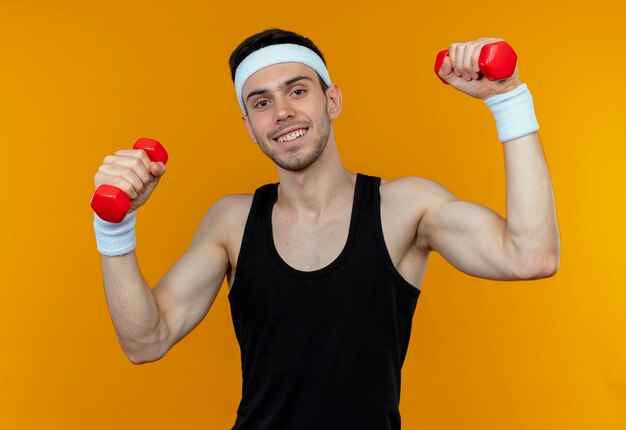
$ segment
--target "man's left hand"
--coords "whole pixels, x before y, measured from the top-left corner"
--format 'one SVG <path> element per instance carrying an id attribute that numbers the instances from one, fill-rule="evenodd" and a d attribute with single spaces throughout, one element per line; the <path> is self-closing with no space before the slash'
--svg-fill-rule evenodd
<path id="1" fill-rule="evenodd" d="M 479 57 L 481 50 L 484 45 L 504 40 L 500 38 L 482 38 L 474 41 L 463 43 L 452 43 L 449 47 L 449 55 L 445 57 L 442 65 L 438 73 L 440 77 L 446 80 L 451 86 L 464 93 L 476 98 L 485 99 L 492 96 L 510 91 L 518 87 L 522 82 L 519 80 L 517 66 L 511 77 L 497 81 L 490 81 L 483 76 L 479 69 L 478 64 Z"/>

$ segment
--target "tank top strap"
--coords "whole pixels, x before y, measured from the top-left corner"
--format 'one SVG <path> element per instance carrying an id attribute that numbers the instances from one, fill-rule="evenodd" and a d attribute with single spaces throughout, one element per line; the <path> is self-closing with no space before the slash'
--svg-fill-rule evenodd
<path id="1" fill-rule="evenodd" d="M 364 174 L 360 174 L 363 178 L 363 183 L 364 183 L 362 192 L 363 206 L 367 206 L 370 210 L 372 205 L 376 205 L 376 197 L 378 193 L 381 181 L 380 177 L 366 175 Z"/>
<path id="2" fill-rule="evenodd" d="M 377 232 L 376 217 L 380 207 L 379 188 L 381 180 L 379 177 L 366 175 L 359 173 L 361 185 L 354 204 L 358 204 L 358 217 L 359 225 L 358 227 L 361 232 L 361 237 L 368 240 L 374 237 L 371 233 Z M 363 229 L 370 233 L 363 234 Z"/>
<path id="3" fill-rule="evenodd" d="M 237 262 L 237 268 L 247 252 L 248 246 L 251 241 L 259 243 L 264 240 L 264 235 L 260 234 L 264 229 L 265 215 L 267 206 L 272 203 L 278 183 L 270 183 L 259 187 L 255 191 L 245 227 Z"/>
<path id="4" fill-rule="evenodd" d="M 358 224 L 364 222 L 364 216 L 367 220 L 367 213 L 372 204 L 373 192 L 375 185 L 376 177 L 366 175 L 361 173 L 357 173 L 357 183 L 358 185 L 355 191 L 355 196 L 354 205 L 357 209 L 355 213 L 356 218 L 354 222 Z"/>

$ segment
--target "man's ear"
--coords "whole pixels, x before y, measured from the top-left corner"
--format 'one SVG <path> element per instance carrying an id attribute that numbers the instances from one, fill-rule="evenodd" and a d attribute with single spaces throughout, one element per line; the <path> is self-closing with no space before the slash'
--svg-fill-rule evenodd
<path id="1" fill-rule="evenodd" d="M 247 130 L 251 138 L 254 142 L 256 144 L 258 144 L 255 134 L 254 134 L 252 129 L 247 115 L 243 115 L 245 116 L 242 116 L 242 120 L 243 120 Z"/>
<path id="2" fill-rule="evenodd" d="M 328 114 L 331 120 L 337 118 L 341 112 L 342 106 L 342 95 L 338 85 L 332 84 L 326 91 L 327 102 L 328 110 Z"/>

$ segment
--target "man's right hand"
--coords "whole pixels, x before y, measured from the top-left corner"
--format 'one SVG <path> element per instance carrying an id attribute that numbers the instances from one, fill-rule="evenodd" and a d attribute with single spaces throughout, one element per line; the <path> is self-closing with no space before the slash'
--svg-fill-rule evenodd
<path id="1" fill-rule="evenodd" d="M 131 201 L 131 211 L 135 210 L 146 202 L 162 176 L 166 172 L 166 167 L 164 163 L 151 161 L 145 151 L 132 149 L 125 149 L 117 152 L 104 158 L 103 163 L 99 168 L 94 177 L 94 182 L 96 190 L 102 184 L 112 185 L 120 189 L 126 193 Z"/>

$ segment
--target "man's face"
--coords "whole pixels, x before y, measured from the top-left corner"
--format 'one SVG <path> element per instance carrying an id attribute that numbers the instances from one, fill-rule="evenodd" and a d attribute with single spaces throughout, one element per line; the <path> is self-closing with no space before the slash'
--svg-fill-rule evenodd
<path id="1" fill-rule="evenodd" d="M 336 108 L 336 98 L 330 97 L 331 108 L 329 110 L 329 97 L 322 91 L 317 74 L 314 70 L 301 63 L 284 63 L 267 67 L 255 73 L 247 80 L 242 92 L 248 115 L 243 118 L 253 140 L 258 144 L 262 151 L 280 167 L 286 170 L 297 171 L 305 169 L 318 159 L 325 149 L 330 134 L 331 122 L 338 114 L 340 109 Z M 337 87 L 331 87 L 330 93 L 338 92 Z"/>

